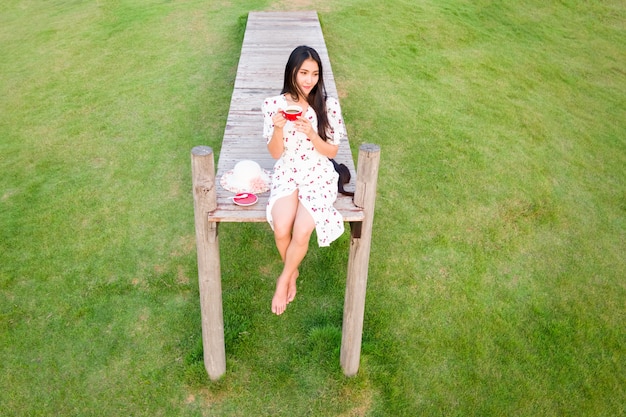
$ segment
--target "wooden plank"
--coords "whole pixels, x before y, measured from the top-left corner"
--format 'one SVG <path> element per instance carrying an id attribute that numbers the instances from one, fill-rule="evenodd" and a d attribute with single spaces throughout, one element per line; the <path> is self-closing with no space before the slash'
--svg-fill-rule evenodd
<path id="1" fill-rule="evenodd" d="M 259 163 L 263 169 L 271 170 L 275 162 L 267 150 L 265 140 L 262 136 L 263 126 L 263 116 L 261 112 L 261 106 L 264 99 L 278 94 L 282 87 L 284 68 L 290 53 L 298 45 L 306 44 L 316 49 L 322 61 L 326 89 L 329 96 L 338 97 L 330 60 L 316 12 L 250 12 L 248 18 L 237 73 L 216 174 L 217 190 L 217 209 L 210 214 L 209 221 L 222 222 L 266 222 L 265 211 L 269 192 L 260 194 L 258 203 L 250 207 L 235 206 L 231 198 L 234 194 L 223 188 L 219 182 L 222 175 L 233 168 L 239 160 L 252 159 Z M 339 195 L 335 205 L 346 221 L 360 221 L 364 219 L 363 209 L 355 206 L 352 197 Z M 342 142 L 336 160 L 340 163 L 344 163 L 350 169 L 352 177 L 351 182 L 345 186 L 345 190 L 354 190 L 356 186 L 356 172 L 347 136 Z"/>

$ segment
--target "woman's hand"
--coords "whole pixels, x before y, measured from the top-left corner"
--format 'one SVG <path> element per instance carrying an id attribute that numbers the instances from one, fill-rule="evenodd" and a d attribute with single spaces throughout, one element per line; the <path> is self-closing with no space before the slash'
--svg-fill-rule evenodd
<path id="1" fill-rule="evenodd" d="M 330 143 L 325 142 L 318 134 L 313 127 L 309 119 L 304 117 L 300 117 L 294 122 L 295 126 L 295 130 L 299 132 L 304 133 L 311 142 L 316 150 L 320 153 L 330 158 L 334 158 L 338 151 L 338 146 Z"/>
<path id="2" fill-rule="evenodd" d="M 297 131 L 303 133 L 308 137 L 311 138 L 311 136 L 315 135 L 316 133 L 310 121 L 310 120 L 305 117 L 301 116 L 299 116 L 297 120 L 294 123 L 296 132 Z"/>
<path id="3" fill-rule="evenodd" d="M 287 121 L 283 114 L 283 110 L 279 108 L 277 112 L 272 117 L 272 121 L 274 125 L 275 128 L 283 129 Z"/>

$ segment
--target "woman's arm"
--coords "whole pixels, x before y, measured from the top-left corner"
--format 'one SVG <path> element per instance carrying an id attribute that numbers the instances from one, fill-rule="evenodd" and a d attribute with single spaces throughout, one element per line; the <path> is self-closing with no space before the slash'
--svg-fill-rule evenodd
<path id="1" fill-rule="evenodd" d="M 296 131 L 306 134 L 309 139 L 312 143 L 316 150 L 323 155 L 329 158 L 334 158 L 337 154 L 339 147 L 340 146 L 324 141 L 314 129 L 311 123 L 307 118 L 303 117 L 299 117 L 295 124 Z"/>
<path id="2" fill-rule="evenodd" d="M 283 115 L 281 109 L 278 109 L 277 113 L 272 116 L 272 120 L 274 125 L 272 136 L 267 144 L 268 150 L 270 154 L 274 159 L 278 159 L 284 151 L 283 133 L 283 129 L 286 123 L 286 120 Z"/>
<path id="3" fill-rule="evenodd" d="M 323 155 L 329 158 L 335 158 L 338 152 L 339 146 L 333 144 L 325 141 L 313 130 L 307 135 L 310 140 L 317 151 Z"/>

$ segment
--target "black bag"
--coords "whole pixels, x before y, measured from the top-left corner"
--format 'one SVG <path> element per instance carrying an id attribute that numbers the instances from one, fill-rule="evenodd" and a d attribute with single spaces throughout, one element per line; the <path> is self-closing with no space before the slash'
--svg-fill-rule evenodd
<path id="1" fill-rule="evenodd" d="M 351 179 L 351 174 L 349 168 L 345 164 L 341 164 L 337 163 L 334 159 L 329 158 L 333 164 L 335 171 L 339 174 L 338 183 L 338 192 L 347 196 L 354 196 L 354 192 L 344 191 L 344 185 L 349 183 Z"/>

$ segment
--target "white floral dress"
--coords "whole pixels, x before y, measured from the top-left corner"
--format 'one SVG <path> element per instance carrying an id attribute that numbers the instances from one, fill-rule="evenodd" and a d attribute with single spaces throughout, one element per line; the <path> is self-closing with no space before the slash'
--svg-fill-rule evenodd
<path id="1" fill-rule="evenodd" d="M 344 233 L 344 224 L 342 216 L 333 206 L 337 196 L 338 189 L 337 185 L 338 177 L 331 161 L 315 149 L 311 141 L 302 133 L 295 130 L 293 122 L 288 121 L 283 129 L 284 152 L 275 164 L 272 179 L 271 191 L 266 212 L 267 220 L 273 230 L 272 209 L 277 199 L 289 195 L 298 188 L 298 198 L 314 219 L 318 243 L 319 246 L 327 246 Z M 326 104 L 329 123 L 328 142 L 338 146 L 345 134 L 345 128 L 338 100 L 333 98 L 328 98 Z M 262 107 L 264 126 L 263 135 L 268 143 L 271 138 L 274 128 L 272 117 L 278 110 L 286 108 L 288 104 L 284 94 L 265 99 Z M 317 132 L 317 116 L 313 108 L 309 106 L 305 114 L 314 128 Z"/>

